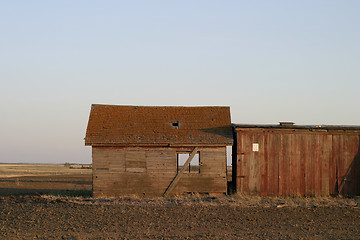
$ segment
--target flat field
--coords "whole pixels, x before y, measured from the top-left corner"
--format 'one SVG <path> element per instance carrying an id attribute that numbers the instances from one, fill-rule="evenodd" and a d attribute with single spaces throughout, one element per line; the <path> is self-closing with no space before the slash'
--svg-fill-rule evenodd
<path id="1" fill-rule="evenodd" d="M 311 199 L 249 198 L 236 196 L 228 197 L 209 197 L 140 199 L 132 198 L 102 199 L 30 195 L 22 196 L 0 196 L 0 239 L 360 239 L 360 210 L 356 199 Z"/>
<path id="2" fill-rule="evenodd" d="M 149 199 L 125 197 L 121 198 L 97 199 L 91 197 L 91 169 L 69 168 L 59 165 L 1 165 L 0 200 L 0 239 L 360 239 L 360 198 L 273 198 L 242 196 L 237 195 L 218 197 L 195 196 L 178 198 L 155 198 Z"/>
<path id="3" fill-rule="evenodd" d="M 92 182 L 91 170 L 88 165 L 73 165 L 69 166 L 59 165 L 22 164 L 0 164 L 0 196 L 10 195 L 14 194 L 37 193 L 45 194 L 48 193 L 54 194 L 55 193 L 62 193 L 70 195 L 75 194 L 81 194 L 85 193 L 91 196 Z"/>

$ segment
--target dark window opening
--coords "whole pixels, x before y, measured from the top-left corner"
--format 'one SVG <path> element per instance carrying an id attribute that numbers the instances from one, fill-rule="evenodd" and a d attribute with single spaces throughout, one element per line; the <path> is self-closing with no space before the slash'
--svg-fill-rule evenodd
<path id="1" fill-rule="evenodd" d="M 191 161 L 186 167 L 185 172 L 190 173 L 200 173 L 200 154 L 201 153 L 197 152 L 194 157 Z M 183 168 L 185 163 L 189 157 L 190 155 L 190 153 L 178 153 L 177 156 L 178 171 L 179 171 Z"/>

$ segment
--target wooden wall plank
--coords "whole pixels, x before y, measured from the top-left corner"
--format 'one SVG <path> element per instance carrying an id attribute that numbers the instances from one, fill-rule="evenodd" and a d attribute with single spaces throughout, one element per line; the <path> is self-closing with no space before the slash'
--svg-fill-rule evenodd
<path id="1" fill-rule="evenodd" d="M 290 134 L 284 134 L 283 137 L 283 149 L 284 153 L 283 162 L 283 190 L 284 188 L 283 194 L 284 192 L 283 196 L 290 196 L 291 181 L 290 174 L 290 167 L 291 153 L 291 149 L 290 140 L 292 135 Z"/>
<path id="2" fill-rule="evenodd" d="M 249 157 L 245 160 L 249 165 L 249 171 L 248 186 L 249 192 L 256 193 L 256 183 L 258 176 L 256 173 L 256 168 L 258 167 L 256 164 L 256 157 L 252 150 L 252 145 L 254 141 L 254 134 L 249 134 L 249 139 L 247 140 L 246 149 L 246 156 L 248 156 Z"/>
<path id="3" fill-rule="evenodd" d="M 330 187 L 329 183 L 330 175 L 330 166 L 332 159 L 332 136 L 328 134 L 324 134 L 323 136 L 322 134 L 323 140 L 323 148 L 321 158 L 322 164 L 322 168 L 321 173 L 322 171 L 321 180 L 321 196 L 328 196 L 330 193 Z"/>
<path id="4" fill-rule="evenodd" d="M 354 135 L 352 142 L 354 143 L 352 152 L 353 150 L 354 162 L 353 170 L 354 176 L 353 174 L 352 179 L 354 186 L 354 190 L 353 195 L 360 195 L 360 153 L 360 135 Z"/>
<path id="5" fill-rule="evenodd" d="M 250 153 L 251 153 L 249 149 L 251 148 L 251 139 L 249 135 L 248 134 L 244 134 L 240 137 L 242 138 L 241 159 L 242 172 L 240 177 L 242 178 L 242 193 L 246 193 L 248 194 L 250 193 L 249 189 L 250 189 L 249 185 L 250 177 Z"/>
<path id="6" fill-rule="evenodd" d="M 344 175 L 344 171 L 346 163 L 346 157 L 344 153 L 346 151 L 344 148 L 346 144 L 344 142 L 344 137 L 345 136 L 341 135 L 339 137 L 339 152 L 338 171 L 338 179 L 339 193 L 344 195 L 346 193 L 345 181 Z"/>
<path id="7" fill-rule="evenodd" d="M 336 169 L 336 177 L 335 175 L 336 180 L 335 191 L 336 189 L 336 194 L 340 193 L 340 191 L 341 185 L 340 187 L 341 181 L 341 148 L 340 150 L 341 142 L 341 135 L 333 135 L 333 156 Z"/>
<path id="8" fill-rule="evenodd" d="M 304 143 L 303 154 L 303 159 L 305 162 L 305 195 L 307 196 L 311 196 L 313 192 L 311 191 L 313 190 L 312 185 L 312 175 L 313 177 L 312 170 L 312 164 L 311 164 L 313 160 L 312 157 L 312 149 L 311 136 L 307 135 L 303 137 L 305 141 Z"/>
<path id="9" fill-rule="evenodd" d="M 260 188 L 262 197 L 263 196 L 267 196 L 269 195 L 268 190 L 269 192 L 269 156 L 268 154 L 269 138 L 268 134 L 264 134 L 262 138 L 262 142 L 260 146 L 261 155 L 258 161 L 262 164 L 261 170 L 261 174 L 260 179 L 261 183 Z M 264 161 L 261 160 L 264 159 Z"/>
<path id="10" fill-rule="evenodd" d="M 314 136 L 309 135 L 308 137 L 309 145 L 309 159 L 308 157 L 309 168 L 307 172 L 308 180 L 308 190 L 309 196 L 314 196 L 316 195 L 315 184 L 316 169 L 317 161 L 317 152 L 316 154 L 317 148 L 316 138 L 315 134 Z"/>
<path id="11" fill-rule="evenodd" d="M 284 135 L 280 134 L 280 143 L 278 147 L 279 151 L 279 165 L 278 169 L 279 187 L 279 196 L 284 196 L 284 183 L 283 185 L 284 179 L 285 179 L 283 174 L 284 172 L 284 150 L 283 152 L 284 147 L 283 140 L 284 142 L 283 136 Z"/>
<path id="12" fill-rule="evenodd" d="M 288 189 L 288 193 L 287 195 L 293 196 L 297 194 L 296 192 L 297 188 L 297 183 L 296 174 L 298 169 L 296 167 L 296 155 L 295 157 L 296 152 L 295 135 L 291 134 L 287 134 L 289 135 L 289 146 L 288 144 L 289 151 L 289 155 L 288 160 L 289 158 L 289 165 L 288 163 L 289 169 L 289 177 L 288 182 L 289 184 Z"/>
<path id="13" fill-rule="evenodd" d="M 250 141 L 248 141 L 248 147 L 247 145 L 249 158 L 248 160 L 249 164 L 249 191 L 256 194 L 261 192 L 260 186 L 261 182 L 261 170 L 263 163 L 264 162 L 260 161 L 263 151 L 262 144 L 263 146 L 263 139 L 261 135 L 257 134 L 253 134 L 249 135 Z M 253 151 L 254 144 L 257 144 L 259 147 L 258 151 Z"/>
<path id="14" fill-rule="evenodd" d="M 289 194 L 290 175 L 290 147 L 289 142 L 290 144 L 290 135 L 286 134 L 282 134 L 281 137 L 280 157 L 279 162 L 279 195 L 282 196 L 288 196 Z"/>
<path id="15" fill-rule="evenodd" d="M 344 195 L 355 195 L 360 194 L 359 190 L 359 175 L 358 171 L 359 161 L 359 135 L 347 135 L 345 136 L 341 136 L 342 142 L 341 140 L 340 146 L 342 159 L 341 160 L 340 177 L 341 175 L 340 192 Z"/>
<path id="16" fill-rule="evenodd" d="M 351 161 L 350 184 L 352 185 L 351 190 L 350 195 L 355 195 L 359 194 L 359 190 L 358 192 L 359 186 L 359 160 L 358 156 L 359 154 L 359 135 L 356 136 L 349 136 L 349 140 L 351 147 L 350 146 L 349 157 L 349 161 Z"/>
<path id="17" fill-rule="evenodd" d="M 322 144 L 321 139 L 319 135 L 315 135 L 315 140 L 314 138 L 315 144 L 314 154 L 315 166 L 314 164 L 315 169 L 315 173 L 313 178 L 314 180 L 315 196 L 321 196 L 321 176 L 322 174 L 321 169 L 322 171 L 321 164 L 321 153 Z"/>
<path id="18" fill-rule="evenodd" d="M 281 143 L 281 135 L 279 134 L 274 135 L 275 139 L 274 139 L 272 148 L 274 159 L 273 157 L 274 165 L 274 195 L 275 193 L 278 197 L 280 191 L 279 184 L 279 175 L 280 163 L 280 159 L 281 155 L 278 147 Z"/>
<path id="19" fill-rule="evenodd" d="M 182 147 L 161 147 L 157 148 L 153 147 L 118 148 L 114 147 L 110 148 L 93 147 L 93 185 L 94 196 L 122 196 L 126 195 L 149 196 L 161 196 L 177 172 L 177 164 L 176 153 L 180 151 L 188 151 L 192 148 Z M 226 193 L 227 189 L 226 170 L 226 147 L 202 147 L 200 153 L 200 173 L 195 174 L 191 173 L 185 175 L 179 183 L 179 189 L 175 188 L 174 193 L 179 194 L 189 192 L 197 192 L 196 188 L 202 191 L 214 193 Z M 188 185 L 189 181 L 194 183 L 194 185 Z M 181 182 L 184 178 L 184 183 Z"/>
<path id="20" fill-rule="evenodd" d="M 300 196 L 302 195 L 301 190 L 301 184 L 303 176 L 301 176 L 301 167 L 300 163 L 301 161 L 300 152 L 301 140 L 301 136 L 296 134 L 292 134 L 294 135 L 291 135 L 291 140 L 290 149 L 291 147 L 290 155 L 291 153 L 290 162 L 291 160 L 290 167 L 290 174 L 291 178 L 290 191 L 290 195 L 293 196 Z"/>
<path id="21" fill-rule="evenodd" d="M 264 148 L 266 148 L 267 159 L 268 163 L 268 176 L 267 191 L 267 195 L 269 196 L 273 196 L 277 195 L 277 191 L 275 189 L 276 186 L 274 185 L 277 185 L 277 176 L 275 162 L 273 154 L 275 152 L 271 149 L 273 149 L 274 139 L 274 135 L 270 133 L 268 134 L 267 135 L 267 144 L 265 144 Z"/>
<path id="22" fill-rule="evenodd" d="M 301 196 L 305 196 L 306 194 L 306 181 L 305 183 L 306 174 L 305 170 L 306 166 L 306 150 L 305 150 L 307 145 L 306 140 L 306 135 L 302 134 L 299 134 L 299 146 L 298 151 L 300 151 L 299 156 L 300 167 L 299 182 L 300 180 L 299 187 L 299 195 Z"/>
<path id="23" fill-rule="evenodd" d="M 330 135 L 329 137 L 331 137 L 331 146 L 329 146 L 330 150 L 329 163 L 329 177 L 328 181 L 329 187 L 329 194 L 332 195 L 337 194 L 336 183 L 336 161 L 334 156 L 334 152 L 335 146 L 337 143 L 334 135 Z"/>

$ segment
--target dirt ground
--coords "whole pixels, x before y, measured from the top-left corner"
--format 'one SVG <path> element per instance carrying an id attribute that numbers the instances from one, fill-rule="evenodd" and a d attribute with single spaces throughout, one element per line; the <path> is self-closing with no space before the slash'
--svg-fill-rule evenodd
<path id="1" fill-rule="evenodd" d="M 360 239 L 360 199 L 355 198 L 351 199 L 342 198 L 290 199 L 233 196 L 229 197 L 203 197 L 142 199 L 134 198 L 108 199 L 99 199 L 75 197 L 59 197 L 47 195 L 0 196 L 0 239 L 187 239 L 333 239 Z"/>

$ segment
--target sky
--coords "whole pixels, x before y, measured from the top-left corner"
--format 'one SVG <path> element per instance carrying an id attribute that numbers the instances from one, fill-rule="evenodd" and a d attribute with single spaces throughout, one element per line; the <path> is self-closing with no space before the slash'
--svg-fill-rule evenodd
<path id="1" fill-rule="evenodd" d="M 179 1 L 72 1 L 10 1 L 0 0 L 0 163 L 91 163 L 91 147 L 84 147 L 84 139 L 91 104 L 103 104 L 159 106 L 231 106 L 232 123 L 257 123 L 276 124 L 280 121 L 290 121 L 300 124 L 360 125 L 360 1 L 317 0 L 285 1 L 240 1 L 187 0 Z"/>

